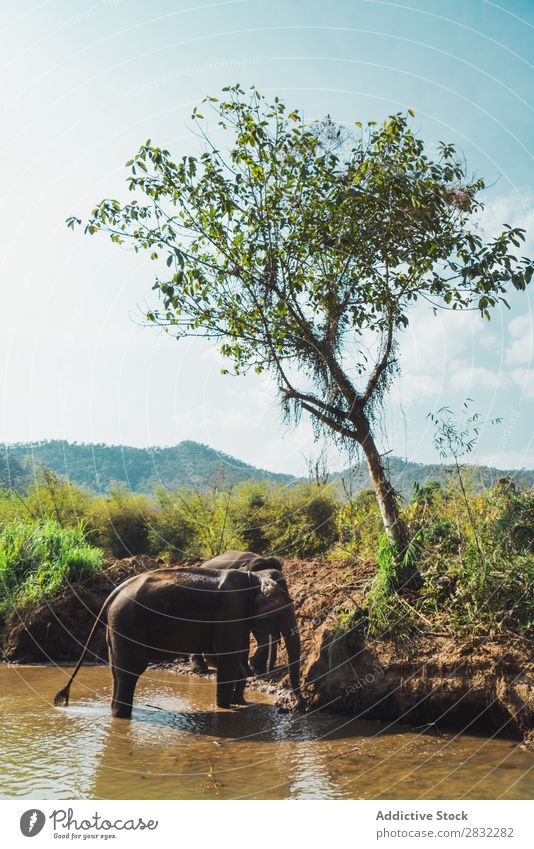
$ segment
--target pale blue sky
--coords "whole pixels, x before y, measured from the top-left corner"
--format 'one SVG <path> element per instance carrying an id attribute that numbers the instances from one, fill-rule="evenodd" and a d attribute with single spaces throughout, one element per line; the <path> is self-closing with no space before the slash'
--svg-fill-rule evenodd
<path id="1" fill-rule="evenodd" d="M 429 142 L 453 140 L 488 182 L 486 226 L 490 231 L 503 222 L 524 224 L 530 231 L 530 253 L 534 252 L 533 169 L 534 3 L 445 0 L 302 2 L 291 0 L 215 2 L 128 2 L 121 0 L 26 2 L 3 2 L 0 60 L 2 67 L 2 136 L 0 368 L 1 401 L 0 440 L 7 441 L 61 438 L 142 445 L 173 444 L 185 438 L 200 440 L 257 465 L 280 471 L 302 472 L 313 442 L 309 421 L 294 431 L 283 426 L 268 383 L 256 377 L 221 378 L 218 354 L 202 341 L 177 342 L 135 322 L 140 307 L 151 299 L 152 268 L 145 258 L 113 247 L 104 237 L 89 239 L 67 230 L 63 221 L 71 213 L 83 215 L 104 195 L 125 196 L 124 163 L 148 136 L 180 157 L 197 146 L 189 131 L 191 106 L 236 80 L 278 94 L 313 119 L 329 112 L 338 121 L 378 119 L 409 106 L 416 111 L 415 125 Z M 473 315 L 435 320 L 421 308 L 401 343 L 403 375 L 388 402 L 384 449 L 422 461 L 436 460 L 426 414 L 444 404 L 459 407 L 467 395 L 486 418 L 501 416 L 504 424 L 484 430 L 476 459 L 501 466 L 534 467 L 534 359 L 531 326 L 532 294 L 512 297 L 512 310 L 497 313 L 490 327 Z"/>

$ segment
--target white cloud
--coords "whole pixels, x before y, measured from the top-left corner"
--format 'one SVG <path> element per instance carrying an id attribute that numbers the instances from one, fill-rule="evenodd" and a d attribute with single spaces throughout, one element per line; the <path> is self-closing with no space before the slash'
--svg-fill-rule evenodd
<path id="1" fill-rule="evenodd" d="M 534 338 L 532 328 L 532 318 L 529 313 L 512 319 L 508 325 L 508 329 L 511 340 L 506 350 L 505 359 L 508 364 L 515 365 L 527 365 L 533 362 L 534 356 Z"/>
<path id="2" fill-rule="evenodd" d="M 484 238 L 488 239 L 502 232 L 504 223 L 514 227 L 522 227 L 525 231 L 525 244 L 517 251 L 519 255 L 531 255 L 534 248 L 534 198 L 531 192 L 526 192 L 521 195 L 506 195 L 491 198 L 487 201 L 484 209 L 478 217 L 479 226 Z"/>
<path id="3" fill-rule="evenodd" d="M 512 379 L 522 391 L 525 398 L 530 399 L 534 399 L 534 368 L 517 368 L 512 370 L 510 374 Z"/>
<path id="4" fill-rule="evenodd" d="M 501 385 L 502 379 L 502 372 L 498 371 L 494 371 L 488 368 L 471 364 L 465 364 L 459 363 L 456 365 L 452 364 L 449 382 L 450 386 L 455 390 L 469 393 L 475 390 L 495 390 Z"/>

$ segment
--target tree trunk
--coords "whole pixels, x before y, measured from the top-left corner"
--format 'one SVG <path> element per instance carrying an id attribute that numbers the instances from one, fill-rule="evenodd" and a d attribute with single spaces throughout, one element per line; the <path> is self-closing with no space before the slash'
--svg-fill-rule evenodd
<path id="1" fill-rule="evenodd" d="M 361 436 L 360 444 L 365 455 L 369 470 L 370 477 L 376 496 L 386 534 L 391 546 L 393 556 L 397 566 L 397 576 L 398 589 L 403 588 L 417 586 L 421 580 L 415 565 L 406 558 L 409 540 L 407 528 L 400 514 L 396 494 L 386 474 L 382 460 L 377 448 L 366 415 L 360 414 L 357 421 L 358 432 Z"/>

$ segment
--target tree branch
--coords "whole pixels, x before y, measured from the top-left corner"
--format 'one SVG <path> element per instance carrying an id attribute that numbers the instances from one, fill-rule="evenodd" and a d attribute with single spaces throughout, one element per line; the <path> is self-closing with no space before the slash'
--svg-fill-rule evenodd
<path id="1" fill-rule="evenodd" d="M 313 415 L 326 425 L 346 438 L 360 442 L 360 438 L 358 431 L 347 428 L 313 407 L 309 404 L 303 401 L 299 401 L 301 407 Z"/>
<path id="2" fill-rule="evenodd" d="M 390 358 L 393 347 L 393 319 L 390 314 L 388 322 L 388 327 L 386 341 L 382 355 L 373 372 L 367 384 L 363 397 L 363 405 L 368 403 L 377 387 L 382 376 L 390 363 Z"/>
<path id="3" fill-rule="evenodd" d="M 336 417 L 347 419 L 349 415 L 345 411 L 338 407 L 328 404 L 309 394 L 299 392 L 299 391 L 289 387 L 289 389 L 284 392 L 284 399 L 293 399 L 300 402 L 305 401 L 318 407 Z"/>

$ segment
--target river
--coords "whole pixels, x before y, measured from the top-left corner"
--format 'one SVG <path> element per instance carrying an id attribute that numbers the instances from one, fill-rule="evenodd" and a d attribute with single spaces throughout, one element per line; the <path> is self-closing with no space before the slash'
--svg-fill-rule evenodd
<path id="1" fill-rule="evenodd" d="M 509 740 L 439 733 L 431 729 L 416 731 L 404 727 L 317 713 L 286 713 L 269 702 L 269 696 L 253 692 L 247 695 L 253 704 L 234 710 L 214 710 L 214 680 L 178 675 L 172 671 L 148 670 L 139 681 L 132 722 L 112 718 L 109 711 L 110 673 L 106 667 L 83 667 L 73 687 L 69 707 L 52 707 L 54 692 L 65 684 L 68 670 L 49 666 L 16 666 L 4 664 L 0 666 L 0 794 L 1 798 L 66 799 L 331 799 L 364 798 L 413 799 L 532 798 L 534 794 L 534 757 Z"/>

